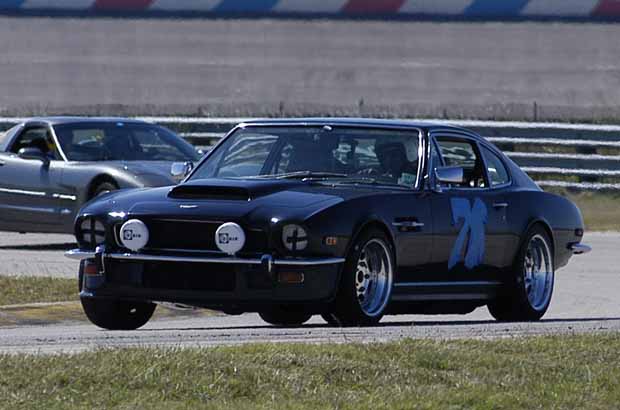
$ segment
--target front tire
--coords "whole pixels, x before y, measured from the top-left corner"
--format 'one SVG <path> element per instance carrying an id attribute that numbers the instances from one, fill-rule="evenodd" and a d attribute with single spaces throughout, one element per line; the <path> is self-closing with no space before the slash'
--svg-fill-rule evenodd
<path id="1" fill-rule="evenodd" d="M 333 324 L 338 323 L 343 326 L 368 325 L 375 325 L 381 320 L 390 299 L 392 288 L 395 265 L 394 251 L 389 238 L 381 229 L 368 229 L 359 235 L 351 249 L 345 263 L 340 284 L 333 311 L 328 319 L 331 319 Z"/>
<path id="2" fill-rule="evenodd" d="M 81 298 L 81 303 L 84 311 L 89 320 L 98 327 L 109 330 L 135 330 L 145 325 L 150 319 L 155 311 L 156 305 L 148 302 L 133 302 L 111 299 L 103 299 Z"/>
<path id="3" fill-rule="evenodd" d="M 546 312 L 550 304 L 553 291 L 555 272 L 554 273 L 553 248 L 552 243 L 547 232 L 538 224 L 529 231 L 517 256 L 510 279 L 497 299 L 488 304 L 489 311 L 493 317 L 499 321 L 535 321 L 540 319 Z"/>

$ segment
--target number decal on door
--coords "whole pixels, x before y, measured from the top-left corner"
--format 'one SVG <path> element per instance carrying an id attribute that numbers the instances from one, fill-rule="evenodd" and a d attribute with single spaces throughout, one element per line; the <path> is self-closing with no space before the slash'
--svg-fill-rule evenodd
<path id="1" fill-rule="evenodd" d="M 464 264 L 467 269 L 471 269 L 477 266 L 483 262 L 485 247 L 485 226 L 487 222 L 487 209 L 485 203 L 478 198 L 475 198 L 472 206 L 467 198 L 451 198 L 452 218 L 452 225 L 457 226 L 462 220 L 462 226 L 451 252 L 448 264 L 448 269 L 452 269 L 456 264 L 462 261 L 463 247 L 467 245 L 464 257 Z"/>

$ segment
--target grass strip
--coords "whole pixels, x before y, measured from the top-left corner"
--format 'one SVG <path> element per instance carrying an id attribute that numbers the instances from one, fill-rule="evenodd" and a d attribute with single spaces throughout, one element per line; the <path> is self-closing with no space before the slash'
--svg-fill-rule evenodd
<path id="1" fill-rule="evenodd" d="M 6 276 L 0 276 L 0 306 L 19 304 L 68 301 L 78 300 L 78 288 L 77 279 L 22 276 L 18 277 Z"/>
<path id="2" fill-rule="evenodd" d="M 228 408 L 251 409 L 523 409 L 551 408 L 572 409 L 617 409 L 620 402 L 620 335 L 598 335 L 519 338 L 490 341 L 451 341 L 411 340 L 391 343 L 332 345 L 272 344 L 195 349 L 170 349 L 140 348 L 98 351 L 73 355 L 40 356 L 28 355 L 0 355 L 0 409 L 211 409 Z"/>

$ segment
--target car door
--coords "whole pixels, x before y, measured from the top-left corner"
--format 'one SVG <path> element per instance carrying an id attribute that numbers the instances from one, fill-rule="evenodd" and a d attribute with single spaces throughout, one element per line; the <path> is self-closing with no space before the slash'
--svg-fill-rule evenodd
<path id="1" fill-rule="evenodd" d="M 506 266 L 506 249 L 509 240 L 506 214 L 508 206 L 503 189 L 509 182 L 502 178 L 496 178 L 490 182 L 484 157 L 477 140 L 466 135 L 445 132 L 432 135 L 433 143 L 442 166 L 457 166 L 463 168 L 463 182 L 459 184 L 441 184 L 435 179 L 432 200 L 434 237 L 433 242 L 432 259 L 438 279 L 457 282 L 491 282 L 498 281 L 502 271 Z M 488 152 L 489 148 L 483 147 Z"/>
<path id="2" fill-rule="evenodd" d="M 45 125 L 28 125 L 14 140 L 8 150 L 0 158 L 3 164 L 0 168 L 0 192 L 2 192 L 2 201 L 0 205 L 0 212 L 3 216 L 5 229 L 29 231 L 52 231 L 59 225 L 61 212 L 66 211 L 65 202 L 70 199 L 63 195 L 60 183 L 64 162 L 57 151 L 53 147 L 53 141 L 50 129 Z M 44 148 L 43 142 L 48 145 L 47 160 L 21 158 L 18 154 L 21 148 Z"/>

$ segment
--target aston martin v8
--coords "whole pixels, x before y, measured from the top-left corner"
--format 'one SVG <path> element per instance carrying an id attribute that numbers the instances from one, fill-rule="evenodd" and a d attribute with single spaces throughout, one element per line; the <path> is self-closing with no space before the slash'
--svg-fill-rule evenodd
<path id="1" fill-rule="evenodd" d="M 183 182 L 175 186 L 110 193 L 87 204 L 76 217 L 75 233 L 79 247 L 66 255 L 81 260 L 79 273 L 82 305 L 90 321 L 106 329 L 136 329 L 149 321 L 158 301 L 214 309 L 228 313 L 257 312 L 266 322 L 277 325 L 300 325 L 317 313 L 332 325 L 374 325 L 386 314 L 419 313 L 468 313 L 485 304 L 496 320 L 537 320 L 545 314 L 551 300 L 556 270 L 566 265 L 572 255 L 587 252 L 590 248 L 582 243 L 583 223 L 579 209 L 565 198 L 542 191 L 518 166 L 485 139 L 464 129 L 412 122 L 344 119 L 305 119 L 249 122 L 236 126 L 197 166 Z"/>
<path id="2" fill-rule="evenodd" d="M 162 127 L 141 121 L 119 118 L 49 117 L 29 119 L 17 125 L 0 137 L 0 230 L 23 232 L 47 232 L 72 233 L 75 216 L 83 204 L 98 195 L 113 190 L 127 188 L 164 186 L 179 182 L 193 163 L 198 162 L 200 156 L 192 146 L 170 131 Z"/>

